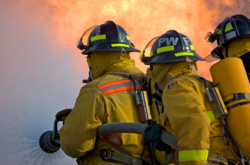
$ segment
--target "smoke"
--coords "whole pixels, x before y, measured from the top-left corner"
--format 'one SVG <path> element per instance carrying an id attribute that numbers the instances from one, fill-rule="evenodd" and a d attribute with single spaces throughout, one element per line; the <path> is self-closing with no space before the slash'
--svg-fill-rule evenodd
<path id="1" fill-rule="evenodd" d="M 55 164 L 59 162 L 62 164 L 71 164 L 75 161 L 69 158 L 61 151 L 55 154 L 50 155 L 42 152 L 38 143 L 40 135 L 44 132 L 52 129 L 55 114 L 61 109 L 73 107 L 76 98 L 80 88 L 82 86 L 81 81 L 82 77 L 86 76 L 83 67 L 81 73 L 75 74 L 74 60 L 73 56 L 74 52 L 61 45 L 53 44 L 52 40 L 57 40 L 54 34 L 49 31 L 48 23 L 49 14 L 46 14 L 43 4 L 33 4 L 32 2 L 20 1 L 0 1 L 0 37 L 0 116 L 0 128 L 1 132 L 0 155 L 1 159 L 0 164 L 18 164 L 22 165 L 27 164 Z"/>
<path id="2" fill-rule="evenodd" d="M 18 1 L 11 0 L 7 1 L 0 1 L 0 97 L 0 129 L 1 133 L 0 140 L 0 164 L 65 164 L 72 164 L 76 162 L 68 157 L 61 150 L 55 154 L 47 154 L 42 152 L 39 147 L 38 142 L 40 135 L 44 132 L 52 129 L 54 115 L 60 110 L 67 108 L 72 108 L 79 91 L 83 84 L 81 82 L 82 78 L 86 78 L 88 70 L 85 56 L 81 56 L 81 51 L 76 49 L 75 44 L 85 30 L 92 26 L 104 23 L 108 20 L 112 20 L 123 27 L 128 32 L 131 40 L 137 48 L 142 50 L 150 39 L 154 37 L 162 34 L 169 30 L 174 29 L 188 36 L 192 41 L 196 49 L 197 53 L 203 57 L 207 56 L 216 45 L 208 43 L 204 40 L 205 36 L 208 31 L 213 31 L 218 24 L 226 17 L 235 14 L 241 13 L 250 16 L 249 8 L 248 4 L 250 0 L 225 0 L 217 1 L 195 0 L 183 1 L 179 0 L 171 1 L 160 0 L 156 1 L 146 0 L 130 0 L 126 1 L 114 0 L 105 0 L 101 1 L 97 0 L 67 0 L 63 1 L 59 0 L 22 0 Z M 209 68 L 212 65 L 205 62 L 198 62 L 200 76 L 210 79 Z M 131 57 L 136 60 L 136 65 L 145 71 L 147 67 L 140 62 L 138 53 L 132 53 Z"/>
<path id="3" fill-rule="evenodd" d="M 96 0 L 88 1 L 64 1 L 64 3 L 58 0 L 51 1 L 48 1 L 44 4 L 51 14 L 47 25 L 52 28 L 47 29 L 54 34 L 57 40 L 50 40 L 54 43 L 56 42 L 75 51 L 75 57 L 79 56 L 79 51 L 75 49 L 74 43 L 79 39 L 84 30 L 92 26 L 102 24 L 108 20 L 112 20 L 126 29 L 130 36 L 131 40 L 138 49 L 143 49 L 144 47 L 151 38 L 158 36 L 169 30 L 174 29 L 188 36 L 193 42 L 197 52 L 203 57 L 206 57 L 216 45 L 205 42 L 205 36 L 208 31 L 213 31 L 216 26 L 226 17 L 235 14 L 241 13 L 247 1 L 237 0 L 207 1 L 205 0 L 192 0 L 187 2 L 179 0 L 173 1 L 168 1 L 160 0 L 153 3 L 149 0 L 127 0 L 129 1 L 110 0 L 100 1 Z M 199 73 L 204 77 L 211 79 L 210 75 L 208 71 L 211 64 L 199 62 Z M 136 59 L 136 63 L 144 72 L 147 67 L 138 60 L 139 53 L 131 53 L 132 58 Z M 78 63 L 77 68 L 82 68 L 78 66 L 86 65 L 85 60 Z"/>

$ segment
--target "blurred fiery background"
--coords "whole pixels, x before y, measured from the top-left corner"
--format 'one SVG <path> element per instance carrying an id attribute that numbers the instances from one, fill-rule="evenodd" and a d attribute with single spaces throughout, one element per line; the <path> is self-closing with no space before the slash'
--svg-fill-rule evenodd
<path id="1" fill-rule="evenodd" d="M 75 164 L 74 160 L 68 157 L 61 151 L 54 154 L 45 154 L 39 149 L 38 140 L 41 134 L 46 131 L 52 129 L 54 115 L 60 110 L 67 108 L 72 108 L 79 91 L 82 86 L 81 80 L 87 77 L 88 68 L 86 61 L 86 57 L 81 55 L 81 51 L 76 48 L 76 43 L 84 31 L 88 28 L 92 26 L 104 23 L 108 20 L 112 20 L 123 27 L 128 33 L 132 41 L 138 49 L 142 50 L 149 40 L 154 37 L 162 34 L 168 30 L 174 29 L 187 35 L 192 41 L 196 49 L 197 53 L 204 57 L 210 54 L 211 49 L 217 45 L 205 42 L 205 36 L 208 31 L 213 31 L 218 24 L 226 17 L 235 14 L 244 14 L 250 18 L 249 4 L 250 0 L 157 0 L 153 1 L 149 0 L 34 0 L 0 0 L 0 133 L 0 165 L 11 164 L 15 165 L 32 164 Z M 210 79 L 209 68 L 211 64 L 204 62 L 198 62 L 200 76 Z M 140 62 L 138 53 L 134 53 L 130 56 L 136 60 L 136 65 L 140 68 L 145 71 L 147 67 Z"/>

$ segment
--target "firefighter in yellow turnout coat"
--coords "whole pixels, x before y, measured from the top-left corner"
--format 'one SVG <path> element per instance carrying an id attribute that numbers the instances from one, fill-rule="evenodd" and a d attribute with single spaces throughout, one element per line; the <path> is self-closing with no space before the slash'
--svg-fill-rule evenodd
<path id="1" fill-rule="evenodd" d="M 206 164 L 208 157 L 214 163 L 222 163 L 227 165 L 228 161 L 222 157 L 225 155 L 226 149 L 223 136 L 222 128 L 219 121 L 214 118 L 204 85 L 204 81 L 197 75 L 197 69 L 196 60 L 205 60 L 197 54 L 191 41 L 184 35 L 173 30 L 171 30 L 159 37 L 154 43 L 151 50 L 151 57 L 142 56 L 142 61 L 146 64 L 150 64 L 151 68 L 150 76 L 153 81 L 157 83 L 156 87 L 163 91 L 162 96 L 162 100 L 164 111 L 158 119 L 158 124 L 164 127 L 168 131 L 174 134 L 178 141 L 179 152 L 176 155 L 175 163 L 178 163 L 182 165 L 197 164 L 197 165 Z M 154 127 L 148 127 L 145 132 L 145 138 L 151 141 L 156 149 L 159 144 L 157 138 L 153 137 L 154 131 Z M 233 154 L 229 156 L 233 159 Z"/>
<path id="2" fill-rule="evenodd" d="M 229 114 L 226 119 L 228 127 L 230 132 L 235 132 L 231 135 L 237 138 L 236 142 L 239 144 L 239 148 L 232 146 L 231 140 L 229 145 L 236 154 L 240 157 L 238 149 L 242 151 L 244 158 L 248 158 L 250 154 L 248 145 L 249 141 L 248 125 L 249 116 L 236 109 L 240 107 L 247 112 L 248 108 L 242 106 L 236 107 L 232 110 L 229 105 L 225 99 L 228 93 L 233 94 L 243 92 L 241 91 L 234 91 L 243 89 L 240 87 L 248 87 L 250 82 L 242 81 L 244 78 L 244 68 L 249 81 L 250 81 L 250 20 L 245 15 L 237 14 L 226 18 L 217 26 L 213 33 L 209 32 L 206 37 L 210 43 L 217 41 L 218 46 L 212 50 L 211 55 L 207 56 L 206 61 L 211 62 L 219 59 L 222 60 L 212 66 L 210 70 L 213 79 L 215 84 L 219 83 L 224 89 L 231 90 L 226 93 L 221 94 L 228 109 Z M 231 75 L 229 80 L 222 76 L 215 76 L 218 72 L 217 70 L 224 72 L 223 75 Z M 244 67 L 242 71 L 240 67 L 241 63 L 238 59 L 242 60 Z M 238 162 L 238 158 L 234 157 L 233 158 L 232 162 Z M 235 123 L 243 124 L 243 128 L 242 126 L 235 125 Z M 236 115 L 233 115 L 233 111 L 236 112 L 238 118 L 236 118 Z M 238 97 L 237 101 L 241 101 L 243 99 Z M 226 156 L 230 159 L 232 159 L 232 156 L 228 155 Z M 218 69 L 221 64 L 226 65 Z M 244 88 L 244 92 L 249 93 L 246 89 Z M 231 88 L 234 84 L 237 88 Z M 224 85 L 221 81 L 227 82 Z M 233 76 L 232 71 L 236 72 Z M 219 78 L 221 82 L 217 82 Z M 241 82 L 233 82 L 235 80 Z M 231 102 L 231 104 L 235 104 L 235 102 Z M 231 128 L 233 124 L 235 127 Z M 235 61 L 232 64 L 231 61 Z M 248 135 L 244 134 L 248 132 Z M 241 85 L 238 87 L 239 83 Z M 230 64 L 227 62 L 230 61 Z M 236 75 L 238 76 L 236 79 Z M 227 68 L 234 68 L 230 69 Z"/>
<path id="3" fill-rule="evenodd" d="M 142 165 L 141 157 L 148 163 L 150 163 L 150 159 L 149 154 L 143 156 L 144 144 L 143 136 L 135 134 L 128 134 L 124 133 L 97 137 L 97 128 L 102 124 L 120 122 L 130 122 L 139 123 L 136 104 L 134 96 L 134 87 L 131 80 L 123 77 L 122 76 L 112 75 L 112 73 L 121 72 L 143 76 L 145 75 L 135 66 L 134 61 L 130 59 L 129 52 L 140 52 L 131 46 L 129 37 L 123 28 L 111 21 L 106 22 L 106 23 L 96 27 L 91 33 L 89 37 L 88 49 L 82 52 L 88 54 L 88 62 L 91 69 L 91 73 L 93 81 L 89 82 L 82 88 L 72 111 L 66 119 L 65 123 L 59 132 L 60 135 L 61 147 L 66 154 L 71 157 L 78 158 L 79 164 L 102 165 L 120 164 L 119 162 Z M 110 141 L 125 151 L 131 157 L 126 159 L 116 157 L 118 152 L 106 141 Z M 141 87 L 138 83 L 137 88 Z M 81 44 L 77 46 L 81 48 Z"/>

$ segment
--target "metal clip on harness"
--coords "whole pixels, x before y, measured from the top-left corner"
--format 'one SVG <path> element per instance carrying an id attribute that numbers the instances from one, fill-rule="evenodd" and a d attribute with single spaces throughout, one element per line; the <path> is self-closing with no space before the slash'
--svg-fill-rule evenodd
<path id="1" fill-rule="evenodd" d="M 152 117 L 149 105 L 148 104 L 147 92 L 145 91 L 141 91 L 141 89 L 138 93 L 136 86 L 136 83 L 134 79 L 130 74 L 129 77 L 132 81 L 134 86 L 135 96 L 138 112 L 140 122 L 142 123 L 146 123 L 151 120 L 152 120 Z M 139 88 L 142 89 L 142 88 L 143 87 Z"/>

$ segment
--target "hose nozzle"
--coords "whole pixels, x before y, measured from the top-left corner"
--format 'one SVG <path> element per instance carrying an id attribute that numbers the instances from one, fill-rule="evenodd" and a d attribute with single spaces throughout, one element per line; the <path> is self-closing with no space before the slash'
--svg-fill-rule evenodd
<path id="1" fill-rule="evenodd" d="M 57 152 L 60 148 L 60 143 L 59 139 L 53 140 L 53 131 L 46 131 L 48 132 L 44 132 L 41 136 L 39 140 L 39 144 L 42 150 L 47 153 L 52 153 Z"/>

